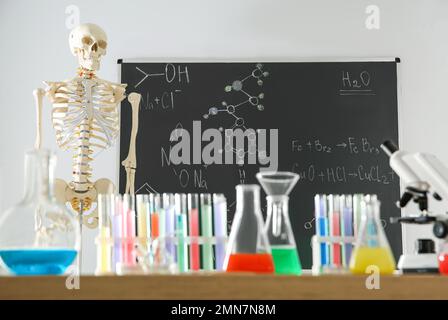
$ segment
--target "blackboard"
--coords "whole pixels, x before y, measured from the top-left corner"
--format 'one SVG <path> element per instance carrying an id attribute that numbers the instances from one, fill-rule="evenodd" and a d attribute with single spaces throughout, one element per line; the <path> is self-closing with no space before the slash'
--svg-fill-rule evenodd
<path id="1" fill-rule="evenodd" d="M 397 65 L 398 59 L 383 61 L 322 62 L 212 62 L 208 63 L 144 62 L 140 63 L 121 61 L 121 82 L 128 84 L 128 92 L 139 92 L 142 96 L 139 118 L 139 130 L 137 138 L 137 174 L 135 179 L 136 193 L 159 192 L 194 192 L 225 193 L 229 206 L 229 225 L 235 209 L 235 185 L 242 183 L 257 183 L 255 175 L 260 169 L 260 161 L 256 157 L 256 163 L 249 164 L 249 156 L 255 154 L 261 157 L 268 155 L 251 150 L 247 139 L 243 148 L 229 148 L 234 153 L 244 157 L 244 164 L 212 164 L 204 164 L 199 157 L 199 164 L 192 164 L 194 151 L 208 144 L 193 136 L 193 122 L 200 123 L 201 133 L 210 128 L 221 130 L 223 148 L 219 151 L 223 154 L 226 147 L 226 129 L 266 129 L 267 153 L 274 142 L 269 138 L 273 129 L 278 129 L 278 170 L 300 173 L 300 179 L 290 195 L 290 216 L 303 266 L 308 269 L 312 263 L 310 239 L 314 232 L 313 196 L 317 193 L 376 193 L 382 202 L 381 213 L 387 235 L 396 257 L 401 253 L 401 226 L 389 224 L 389 217 L 401 214 L 394 204 L 399 197 L 399 180 L 388 165 L 388 159 L 378 147 L 386 138 L 398 142 Z M 182 138 L 172 133 L 175 128 L 188 130 L 191 142 L 190 164 L 168 164 L 170 149 Z M 127 156 L 131 124 L 131 107 L 126 99 L 121 106 L 120 162 Z M 119 189 L 123 193 L 125 185 L 125 170 L 120 166 Z M 194 141 L 199 141 L 194 148 Z"/>

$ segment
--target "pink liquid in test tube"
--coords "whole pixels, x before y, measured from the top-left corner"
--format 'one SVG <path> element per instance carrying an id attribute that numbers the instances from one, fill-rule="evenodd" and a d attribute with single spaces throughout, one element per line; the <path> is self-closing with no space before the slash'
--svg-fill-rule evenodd
<path id="1" fill-rule="evenodd" d="M 339 195 L 329 195 L 328 200 L 328 204 L 330 220 L 330 236 L 337 237 L 341 236 L 340 219 L 340 204 Z M 333 243 L 332 246 L 332 262 L 331 260 L 333 266 L 337 267 L 341 266 L 342 259 L 341 258 L 341 245 L 338 243 Z"/>
<path id="2" fill-rule="evenodd" d="M 199 236 L 199 213 L 198 206 L 199 202 L 197 194 L 188 194 L 188 209 L 189 235 L 191 240 L 190 251 L 190 270 L 196 271 L 200 269 L 200 250 L 199 245 L 197 241 L 197 237 Z"/>
<path id="3" fill-rule="evenodd" d="M 126 221 L 125 224 L 126 241 L 125 244 L 125 263 L 128 265 L 136 265 L 136 257 L 134 247 L 134 241 L 136 232 L 135 223 L 135 213 L 134 200 L 133 196 L 127 194 L 123 196 L 123 214 Z"/>

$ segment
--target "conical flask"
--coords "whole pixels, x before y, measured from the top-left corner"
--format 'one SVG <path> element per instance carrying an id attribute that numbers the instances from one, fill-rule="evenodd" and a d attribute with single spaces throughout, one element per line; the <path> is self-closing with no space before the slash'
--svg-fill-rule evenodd
<path id="1" fill-rule="evenodd" d="M 289 194 L 297 182 L 299 178 L 297 174 L 289 172 L 259 172 L 256 176 L 267 195 L 267 220 L 265 226 L 265 231 L 271 246 L 272 254 L 274 261 L 275 269 L 275 273 L 280 274 L 294 274 L 298 275 L 302 273 L 301 265 L 289 217 Z"/>
<path id="2" fill-rule="evenodd" d="M 236 210 L 233 221 L 229 238 L 224 265 L 227 272 L 243 272 L 274 273 L 274 266 L 269 243 L 263 229 L 263 219 L 260 206 L 260 187 L 257 185 L 236 185 Z"/>
<path id="3" fill-rule="evenodd" d="M 47 150 L 33 150 L 26 153 L 25 164 L 25 195 L 23 200 L 0 216 L 0 256 L 3 262 L 12 273 L 20 275 L 37 275 L 60 274 L 74 261 L 80 246 L 80 232 L 77 220 L 65 206 L 56 202 L 53 187 L 53 175 L 56 157 Z"/>
<path id="4" fill-rule="evenodd" d="M 371 273 L 376 270 L 381 274 L 392 274 L 395 269 L 396 264 L 390 247 L 380 220 L 380 203 L 375 197 L 367 196 L 361 203 L 361 223 L 358 232 L 355 246 L 350 261 L 350 269 L 352 273 L 359 274 Z"/>

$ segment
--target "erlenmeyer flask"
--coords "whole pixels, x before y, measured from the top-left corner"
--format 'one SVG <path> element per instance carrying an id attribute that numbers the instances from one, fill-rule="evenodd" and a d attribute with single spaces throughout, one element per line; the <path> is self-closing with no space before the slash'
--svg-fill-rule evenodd
<path id="1" fill-rule="evenodd" d="M 289 194 L 297 182 L 299 178 L 297 174 L 289 172 L 259 172 L 256 176 L 267 195 L 267 220 L 265 226 L 265 231 L 270 242 L 275 268 L 275 273 L 280 274 L 294 274 L 298 275 L 302 273 L 301 265 L 296 245 L 289 218 Z"/>
<path id="2" fill-rule="evenodd" d="M 80 230 L 76 219 L 65 206 L 56 202 L 53 187 L 53 175 L 56 157 L 47 150 L 33 150 L 26 153 L 25 194 L 23 200 L 5 212 L 0 218 L 0 256 L 4 263 L 12 273 L 20 275 L 37 275 L 60 274 L 73 262 L 79 250 L 80 244 Z"/>
<path id="3" fill-rule="evenodd" d="M 395 269 L 395 261 L 381 223 L 380 218 L 380 203 L 375 197 L 367 196 L 361 203 L 361 224 L 357 236 L 355 247 L 352 254 L 350 262 L 350 269 L 352 273 L 359 274 L 363 274 L 368 273 L 370 268 L 377 268 L 381 274 L 392 274 Z"/>
<path id="4" fill-rule="evenodd" d="M 227 272 L 247 272 L 270 273 L 274 273 L 274 266 L 269 243 L 263 229 L 263 219 L 260 206 L 260 187 L 257 185 L 236 185 L 236 209 L 230 233 L 224 265 Z"/>

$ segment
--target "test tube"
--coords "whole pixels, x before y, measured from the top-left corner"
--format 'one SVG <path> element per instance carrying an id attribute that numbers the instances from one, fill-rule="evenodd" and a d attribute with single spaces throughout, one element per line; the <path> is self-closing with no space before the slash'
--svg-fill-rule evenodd
<path id="1" fill-rule="evenodd" d="M 329 195 L 328 198 L 329 225 L 329 232 L 331 237 L 340 237 L 340 204 L 339 195 Z M 340 243 L 333 242 L 332 246 L 331 255 L 331 260 L 332 266 L 337 267 L 341 267 L 341 247 Z"/>
<path id="2" fill-rule="evenodd" d="M 145 207 L 146 213 L 146 238 L 147 236 L 146 242 L 148 242 L 150 240 L 151 236 L 151 215 L 152 209 L 151 194 L 147 194 L 144 200 Z"/>
<path id="3" fill-rule="evenodd" d="M 187 234 L 187 199 L 186 194 L 175 194 L 175 203 L 176 225 L 177 247 L 177 260 L 179 272 L 186 272 L 188 269 L 188 247 L 185 241 Z"/>
<path id="4" fill-rule="evenodd" d="M 353 237 L 353 220 L 352 195 L 343 195 L 340 197 L 341 209 L 341 215 L 342 213 L 341 222 L 341 236 L 346 237 Z M 352 243 L 345 243 L 343 252 L 342 261 L 344 267 L 348 267 L 351 255 L 352 249 Z"/>
<path id="5" fill-rule="evenodd" d="M 125 261 L 124 261 L 126 265 L 135 265 L 136 261 L 136 256 L 134 248 L 134 242 L 136 233 L 135 222 L 135 208 L 134 197 L 129 194 L 124 194 L 123 197 L 123 232 L 125 236 L 125 250 L 124 255 Z"/>
<path id="6" fill-rule="evenodd" d="M 201 226 L 202 235 L 204 238 L 204 242 L 202 248 L 202 265 L 204 270 L 209 271 L 213 270 L 214 267 L 213 262 L 213 249 L 212 240 L 213 234 L 212 211 L 212 198 L 210 194 L 200 194 L 201 216 Z"/>
<path id="7" fill-rule="evenodd" d="M 151 236 L 153 240 L 158 238 L 159 236 L 159 220 L 160 200 L 160 195 L 158 194 L 151 194 L 150 197 L 150 201 L 152 202 L 151 223 Z"/>
<path id="8" fill-rule="evenodd" d="M 160 241 L 165 241 L 166 233 L 166 215 L 165 210 L 163 204 L 163 199 L 162 195 L 158 194 L 157 195 L 155 199 L 156 207 L 155 211 L 156 210 L 158 214 L 158 219 L 159 225 L 158 230 Z"/>
<path id="9" fill-rule="evenodd" d="M 214 230 L 216 241 L 215 251 L 216 261 L 216 270 L 224 271 L 224 263 L 226 246 L 225 242 L 227 237 L 227 205 L 225 196 L 222 194 L 214 194 L 213 197 L 214 228 Z"/>
<path id="10" fill-rule="evenodd" d="M 354 194 L 353 197 L 353 220 L 354 234 L 355 238 L 357 237 L 359 228 L 361 224 L 361 218 L 362 214 L 361 213 L 361 201 L 362 203 L 364 197 L 363 194 Z"/>
<path id="11" fill-rule="evenodd" d="M 173 261 L 176 261 L 176 248 L 174 243 L 175 229 L 175 210 L 174 195 L 170 193 L 163 193 L 163 200 L 165 216 L 166 240 L 166 249 L 173 259 Z"/>
<path id="12" fill-rule="evenodd" d="M 317 194 L 315 197 L 315 212 L 316 234 L 319 237 L 326 237 L 329 235 L 328 231 L 328 223 L 327 204 L 327 200 L 326 195 Z M 320 265 L 325 267 L 329 265 L 329 245 L 325 242 L 320 242 L 320 258 L 321 262 Z"/>
<path id="13" fill-rule="evenodd" d="M 116 195 L 112 197 L 111 201 L 115 206 L 112 222 L 112 226 L 114 239 L 114 246 L 113 261 L 114 259 L 113 267 L 115 268 L 117 263 L 120 263 L 124 261 L 123 249 L 124 245 L 123 239 L 124 237 L 122 223 L 123 216 L 122 199 L 122 195 Z"/>
<path id="14" fill-rule="evenodd" d="M 136 194 L 137 210 L 137 231 L 138 237 L 146 251 L 147 245 L 148 236 L 149 212 L 148 208 L 149 196 L 146 194 Z"/>
<path id="15" fill-rule="evenodd" d="M 98 239 L 97 250 L 97 265 L 96 274 L 107 274 L 112 272 L 111 262 L 111 248 L 110 244 L 111 236 L 111 223 L 109 214 L 110 210 L 110 195 L 100 194 L 99 193 L 97 202 L 98 206 L 99 237 Z"/>
<path id="16" fill-rule="evenodd" d="M 188 212 L 190 244 L 190 270 L 197 271 L 200 267 L 200 250 L 198 242 L 199 232 L 199 213 L 198 206 L 199 202 L 197 194 L 188 194 Z"/>

